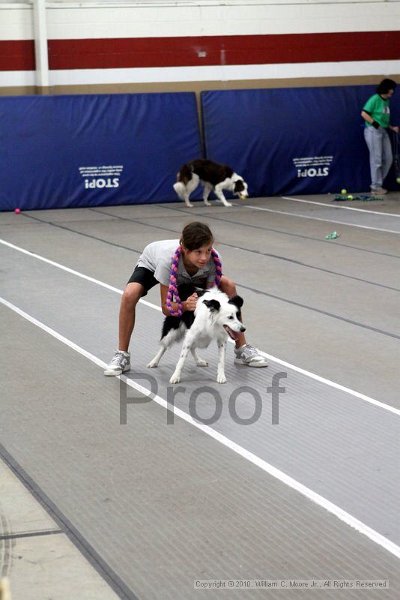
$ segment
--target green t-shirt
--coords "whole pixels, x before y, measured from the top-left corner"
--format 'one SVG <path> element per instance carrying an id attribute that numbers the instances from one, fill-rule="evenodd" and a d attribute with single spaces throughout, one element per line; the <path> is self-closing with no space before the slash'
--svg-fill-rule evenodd
<path id="1" fill-rule="evenodd" d="M 390 123 L 390 114 L 389 99 L 383 99 L 379 94 L 375 94 L 370 97 L 364 106 L 363 110 L 371 115 L 371 116 L 380 126 L 384 128 L 388 128 Z M 366 127 L 371 127 L 372 125 L 366 121 Z"/>

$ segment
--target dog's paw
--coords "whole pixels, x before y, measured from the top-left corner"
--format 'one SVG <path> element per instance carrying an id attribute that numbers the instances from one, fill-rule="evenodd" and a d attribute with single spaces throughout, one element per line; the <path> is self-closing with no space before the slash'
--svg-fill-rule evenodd
<path id="1" fill-rule="evenodd" d="M 191 208 L 192 208 L 195 206 L 191 203 L 185 203 L 186 207 Z"/>
<path id="2" fill-rule="evenodd" d="M 227 381 L 227 380 L 224 374 L 218 374 L 217 378 L 217 382 L 220 384 L 226 383 Z"/>
<path id="3" fill-rule="evenodd" d="M 232 207 L 232 203 L 227 202 L 223 205 L 227 207 Z"/>
<path id="4" fill-rule="evenodd" d="M 211 206 L 212 204 L 210 201 L 206 200 L 204 200 L 204 204 L 207 206 Z"/>
<path id="5" fill-rule="evenodd" d="M 197 358 L 196 365 L 199 367 L 206 367 L 208 366 L 208 362 L 206 360 L 199 358 L 198 360 Z"/>
<path id="6" fill-rule="evenodd" d="M 154 368 L 158 367 L 158 363 L 159 362 L 151 360 L 153 361 L 151 361 L 147 364 L 147 368 Z"/>
<path id="7" fill-rule="evenodd" d="M 174 373 L 171 377 L 169 381 L 169 383 L 174 384 L 180 383 L 180 379 L 181 380 L 179 375 L 177 375 Z"/>

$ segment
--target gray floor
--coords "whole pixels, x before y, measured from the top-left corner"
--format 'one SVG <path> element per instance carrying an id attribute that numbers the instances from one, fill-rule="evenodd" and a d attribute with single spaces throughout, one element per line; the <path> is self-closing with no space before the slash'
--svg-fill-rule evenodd
<path id="1" fill-rule="evenodd" d="M 0 495 L 0 556 L 3 574 L 9 574 L 15 599 L 188 599 L 201 594 L 194 581 L 232 580 L 244 588 L 201 590 L 209 598 L 241 596 L 273 598 L 281 591 L 262 581 L 325 580 L 324 597 L 360 597 L 359 580 L 385 580 L 384 587 L 363 589 L 363 598 L 399 598 L 400 521 L 399 516 L 399 336 L 400 194 L 391 194 L 383 200 L 337 203 L 329 196 L 252 199 L 229 208 L 197 204 L 191 211 L 180 204 L 115 207 L 0 214 L 2 364 L 1 475 L 6 493 Z M 249 341 L 269 355 L 270 368 L 258 370 L 233 365 L 231 344 L 227 353 L 227 385 L 216 384 L 215 347 L 203 351 L 210 367 L 198 369 L 188 360 L 179 387 L 168 384 L 180 348 L 166 353 L 158 369 L 145 369 L 156 350 L 162 320 L 157 289 L 139 307 L 132 347 L 133 371 L 123 380 L 103 378 L 102 367 L 115 350 L 119 295 L 143 247 L 152 240 L 178 237 L 183 225 L 191 219 L 207 220 L 215 234 L 226 274 L 234 278 L 245 301 L 244 314 Z M 165 409 L 166 401 L 175 405 L 176 415 Z M 271 391 L 280 376 L 281 394 Z M 333 241 L 324 237 L 334 230 L 340 236 Z"/>

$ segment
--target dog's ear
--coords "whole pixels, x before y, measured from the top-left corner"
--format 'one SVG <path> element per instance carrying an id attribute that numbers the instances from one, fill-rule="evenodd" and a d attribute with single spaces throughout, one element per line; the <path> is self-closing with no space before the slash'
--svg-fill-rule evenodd
<path id="1" fill-rule="evenodd" d="M 216 312 L 220 310 L 220 302 L 216 301 L 218 300 L 210 299 L 212 300 L 204 300 L 203 303 L 209 308 L 211 312 Z"/>
<path id="2" fill-rule="evenodd" d="M 244 188 L 244 183 L 242 179 L 240 179 L 235 182 L 234 191 L 236 192 L 240 192 L 244 191 L 245 187 Z"/>
<path id="3" fill-rule="evenodd" d="M 239 310 L 243 305 L 243 299 L 239 296 L 235 296 L 229 300 L 228 303 L 234 304 Z"/>

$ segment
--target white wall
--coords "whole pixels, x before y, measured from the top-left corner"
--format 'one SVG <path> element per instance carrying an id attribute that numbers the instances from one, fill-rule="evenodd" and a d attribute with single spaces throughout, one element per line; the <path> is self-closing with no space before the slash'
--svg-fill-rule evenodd
<path id="1" fill-rule="evenodd" d="M 97 1 L 83 0 L 79 2 L 61 0 L 46 2 L 47 39 L 54 40 L 109 38 L 165 38 L 201 36 L 260 35 L 398 31 L 400 22 L 400 0 L 343 0 L 339 2 L 330 0 L 250 0 L 183 0 Z M 336 77 L 341 74 L 348 76 L 400 73 L 400 49 L 397 60 L 385 61 L 365 61 L 323 64 L 309 63 L 302 65 L 231 65 L 225 68 L 208 66 L 147 69 L 104 69 L 57 71 L 50 73 L 50 85 L 84 84 L 97 85 L 129 82 L 198 81 L 226 79 L 259 79 L 275 77 Z M 0 0 L 0 40 L 33 40 L 34 36 L 32 3 L 28 2 Z M 0 71 L 0 86 L 32 85 L 32 72 L 7 71 Z"/>
<path id="2" fill-rule="evenodd" d="M 198 0 L 197 2 L 152 0 L 137 2 L 70 2 L 63 0 L 56 2 L 47 2 L 48 39 L 124 37 L 147 37 L 180 36 L 259 34 L 398 30 L 400 21 L 400 0 L 364 0 L 339 2 L 324 0 L 291 0 L 290 4 L 283 0 L 216 1 Z M 0 0 L 0 40 L 33 39 L 31 4 L 22 2 L 5 2 Z"/>

